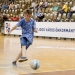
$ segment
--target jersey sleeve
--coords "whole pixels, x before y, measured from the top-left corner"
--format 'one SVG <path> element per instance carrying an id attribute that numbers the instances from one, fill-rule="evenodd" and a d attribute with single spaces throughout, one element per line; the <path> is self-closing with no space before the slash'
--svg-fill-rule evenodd
<path id="1" fill-rule="evenodd" d="M 33 25 L 34 30 L 36 27 L 36 22 L 34 20 Z"/>
<path id="2" fill-rule="evenodd" d="M 22 26 L 23 20 L 20 20 L 17 24 L 18 28 L 20 26 Z"/>

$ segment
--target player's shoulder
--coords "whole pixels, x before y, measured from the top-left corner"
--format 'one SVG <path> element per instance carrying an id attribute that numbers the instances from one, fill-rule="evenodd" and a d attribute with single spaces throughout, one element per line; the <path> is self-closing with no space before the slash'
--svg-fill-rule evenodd
<path id="1" fill-rule="evenodd" d="M 32 17 L 30 22 L 33 24 L 36 23 L 36 22 Z"/>
<path id="2" fill-rule="evenodd" d="M 33 23 L 35 21 L 32 17 L 31 20 Z"/>
<path id="3" fill-rule="evenodd" d="M 23 18 L 19 20 L 19 23 L 23 24 L 25 21 L 25 19 Z"/>
<path id="4" fill-rule="evenodd" d="M 19 20 L 21 21 L 25 21 L 25 19 L 23 18 L 21 19 Z"/>

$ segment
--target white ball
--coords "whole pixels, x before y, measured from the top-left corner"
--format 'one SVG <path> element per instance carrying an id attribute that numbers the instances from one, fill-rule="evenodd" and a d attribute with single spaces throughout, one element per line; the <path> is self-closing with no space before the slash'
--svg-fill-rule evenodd
<path id="1" fill-rule="evenodd" d="M 32 60 L 30 63 L 31 68 L 35 70 L 39 68 L 40 66 L 40 62 L 37 60 Z"/>

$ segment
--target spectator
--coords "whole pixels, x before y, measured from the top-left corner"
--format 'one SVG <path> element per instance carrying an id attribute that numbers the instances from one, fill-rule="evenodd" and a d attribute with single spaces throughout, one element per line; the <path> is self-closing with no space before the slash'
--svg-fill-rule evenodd
<path id="1" fill-rule="evenodd" d="M 5 9 L 9 9 L 9 6 L 7 2 L 6 1 L 4 8 Z"/>
<path id="2" fill-rule="evenodd" d="M 14 6 L 14 2 L 11 2 L 10 6 L 9 4 L 9 9 L 14 9 L 15 5 Z"/>
<path id="3" fill-rule="evenodd" d="M 32 5 L 31 3 L 30 9 L 34 9 L 38 8 L 39 4 L 39 2 L 34 0 L 33 0 Z"/>
<path id="4" fill-rule="evenodd" d="M 7 2 L 4 2 L 2 6 L 2 8 L 3 10 L 8 9 L 9 9 L 9 6 Z"/>
<path id="5" fill-rule="evenodd" d="M 40 8 L 39 13 L 39 15 L 37 17 L 39 21 L 42 21 L 44 17 L 44 15 L 41 10 Z"/>
<path id="6" fill-rule="evenodd" d="M 19 21 L 19 17 L 18 16 L 14 14 L 9 20 L 14 21 Z"/>
<path id="7" fill-rule="evenodd" d="M 67 14 L 69 10 L 69 8 L 67 4 L 63 3 L 62 4 L 62 9 L 59 10 L 59 13 L 64 14 L 62 13 L 66 13 Z"/>
<path id="8" fill-rule="evenodd" d="M 72 15 L 73 14 L 75 13 L 75 2 L 73 7 L 71 7 L 71 8 L 67 15 L 67 18 L 70 18 Z"/>
<path id="9" fill-rule="evenodd" d="M 2 8 L 4 11 L 5 7 L 5 1 L 2 5 Z"/>
<path id="10" fill-rule="evenodd" d="M 58 13 L 59 9 L 59 7 L 57 3 L 55 3 L 53 9 L 53 13 L 54 15 Z"/>

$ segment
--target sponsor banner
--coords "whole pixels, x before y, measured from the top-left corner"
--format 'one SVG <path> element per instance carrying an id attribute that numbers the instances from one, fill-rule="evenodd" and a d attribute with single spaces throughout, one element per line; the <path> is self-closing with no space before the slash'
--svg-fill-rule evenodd
<path id="1" fill-rule="evenodd" d="M 36 22 L 36 27 L 38 31 L 38 33 L 34 33 L 34 36 L 39 36 L 52 37 L 57 37 L 70 38 L 75 38 L 75 23 L 73 22 Z M 4 27 L 4 33 L 7 34 L 13 26 L 17 24 L 17 22 L 5 22 Z M 14 31 L 11 32 L 11 34 L 17 35 L 21 35 L 22 32 L 21 27 L 17 27 Z"/>
<path id="2" fill-rule="evenodd" d="M 5 22 L 4 25 L 4 34 L 7 34 L 13 26 L 14 26 L 19 22 Z M 21 35 L 22 31 L 21 27 L 17 27 L 16 29 L 11 32 L 11 34 L 16 35 Z"/>

